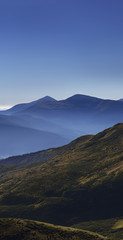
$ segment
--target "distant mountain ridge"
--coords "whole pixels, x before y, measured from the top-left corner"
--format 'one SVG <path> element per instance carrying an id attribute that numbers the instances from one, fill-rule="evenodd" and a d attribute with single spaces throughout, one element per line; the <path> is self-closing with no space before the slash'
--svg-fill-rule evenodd
<path id="1" fill-rule="evenodd" d="M 18 104 L 7 110 L 6 109 L 6 113 L 12 113 L 25 110 L 30 107 L 36 104 L 46 102 L 53 101 L 57 101 L 53 98 L 48 96 L 46 96 L 42 98 L 31 102 L 27 103 Z"/>
<path id="2" fill-rule="evenodd" d="M 64 100 L 56 100 L 49 97 L 48 98 L 50 99 L 46 100 L 44 99 L 46 98 L 40 99 L 31 103 L 26 104 L 26 109 L 19 109 L 19 107 L 17 104 L 16 108 L 17 112 L 20 112 L 25 111 L 29 113 L 42 114 L 44 117 L 47 116 L 53 111 L 54 114 L 58 113 L 57 116 L 60 112 L 61 111 L 68 111 L 70 112 L 72 110 L 80 111 L 80 110 L 85 112 L 86 114 L 89 110 L 90 112 L 99 113 L 97 112 L 104 113 L 112 113 L 112 111 L 117 112 L 123 112 L 123 105 L 122 101 L 110 100 L 106 100 L 94 97 L 83 95 L 77 94 Z M 9 111 L 13 109 L 14 111 L 13 107 L 12 109 L 8 110 Z M 47 112 L 50 111 L 49 113 Z"/>
<path id="3" fill-rule="evenodd" d="M 104 99 L 96 97 L 85 95 L 80 94 L 76 94 L 63 100 L 57 100 L 49 96 L 46 96 L 37 100 L 28 103 L 24 103 L 18 104 L 9 109 L 5 110 L 4 109 L 4 113 L 8 112 L 12 112 L 16 111 L 19 112 L 27 109 L 32 107 L 36 107 L 36 105 L 42 104 L 43 106 L 43 103 L 47 105 L 45 106 L 48 106 L 49 102 L 54 102 L 54 106 L 57 106 L 57 104 L 61 105 L 62 102 L 62 104 L 66 103 L 70 103 L 74 105 L 76 105 L 91 103 L 109 103 L 113 102 L 123 101 L 123 99 L 118 100 Z M 1 112 L 3 112 L 2 110 Z"/>
<path id="4" fill-rule="evenodd" d="M 57 100 L 48 96 L 32 102 L 28 103 L 20 104 L 16 105 L 10 109 L 5 111 L 0 111 L 0 128 L 2 131 L 0 136 L 1 148 L 0 154 L 0 158 L 4 156 L 11 156 L 15 154 L 15 151 L 11 150 L 13 147 L 14 143 L 18 144 L 23 145 L 23 139 L 27 139 L 27 135 L 25 132 L 25 128 L 29 128 L 32 133 L 32 130 L 36 132 L 38 136 L 32 134 L 28 137 L 28 141 L 25 142 L 24 151 L 17 152 L 17 154 L 22 154 L 32 152 L 32 145 L 31 143 L 33 138 L 33 151 L 43 150 L 43 141 L 48 142 L 46 143 L 52 142 L 52 136 L 57 135 L 58 137 L 54 145 L 45 144 L 45 149 L 51 147 L 55 147 L 60 146 L 60 142 L 63 145 L 82 135 L 91 134 L 97 133 L 102 130 L 120 122 L 123 122 L 123 101 L 107 100 L 89 96 L 77 94 L 64 100 Z M 45 135 L 42 135 L 42 139 L 38 137 L 41 131 L 48 133 L 50 137 L 43 139 Z M 20 140 L 19 142 L 19 133 L 18 135 L 15 133 L 17 128 L 23 128 Z M 7 133 L 8 125 L 13 127 L 11 132 Z M 10 139 L 10 135 L 12 136 L 11 141 L 7 142 L 9 144 L 5 144 L 5 140 L 2 139 Z M 3 127 L 2 122 L 4 122 L 4 129 Z M 62 139 L 63 141 L 59 140 Z"/>

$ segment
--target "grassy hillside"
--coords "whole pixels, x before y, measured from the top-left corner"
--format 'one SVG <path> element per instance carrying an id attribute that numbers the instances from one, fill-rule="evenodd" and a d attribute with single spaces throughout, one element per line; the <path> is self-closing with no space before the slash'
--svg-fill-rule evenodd
<path id="1" fill-rule="evenodd" d="M 5 165 L 11 165 L 24 164 L 24 168 L 27 163 L 28 165 L 29 163 L 28 168 L 30 164 L 30 166 L 31 167 L 33 163 L 36 164 L 38 164 L 44 162 L 49 159 L 50 159 L 55 156 L 60 154 L 63 151 L 67 149 L 71 148 L 71 146 L 77 145 L 75 144 L 81 140 L 83 143 L 92 138 L 92 135 L 88 135 L 84 136 L 75 140 L 72 142 L 64 146 L 56 148 L 51 148 L 47 150 L 44 150 L 33 153 L 27 154 L 16 156 L 9 157 L 3 160 L 0 160 L 0 165 L 4 166 Z"/>
<path id="2" fill-rule="evenodd" d="M 123 239 L 123 219 L 117 218 L 110 218 L 112 219 L 107 219 L 92 221 L 83 222 L 79 222 L 79 223 L 72 226 L 73 227 L 79 229 L 83 229 L 99 233 L 110 238 L 110 236 L 112 240 L 116 240 L 115 239 L 119 240 Z"/>
<path id="3" fill-rule="evenodd" d="M 87 231 L 80 230 L 71 228 L 57 226 L 50 224 L 43 223 L 35 221 L 18 219 L 0 219 L 0 239 L 3 240 L 14 240 L 18 239 L 19 240 L 38 240 L 64 240 L 101 240 L 108 239 L 98 234 Z"/>
<path id="4" fill-rule="evenodd" d="M 47 160 L 42 163 L 40 152 L 35 155 L 36 164 L 24 164 L 23 160 L 20 164 L 14 164 L 1 166 L 0 171 L 0 217 L 15 217 L 33 219 L 58 224 L 70 226 L 81 222 L 94 221 L 103 219 L 120 217 L 123 215 L 122 211 L 123 195 L 122 191 L 123 187 L 123 124 L 119 124 L 93 136 L 81 137 L 73 142 L 69 145 Z"/>

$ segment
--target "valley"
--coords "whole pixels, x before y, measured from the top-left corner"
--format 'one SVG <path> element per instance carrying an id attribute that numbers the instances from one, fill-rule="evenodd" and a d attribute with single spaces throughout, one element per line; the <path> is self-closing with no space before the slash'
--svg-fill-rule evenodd
<path id="1" fill-rule="evenodd" d="M 95 222 L 95 224 L 112 219 L 122 219 L 123 185 L 123 125 L 122 122 L 95 135 L 88 135 L 80 137 L 69 144 L 55 149 L 51 149 L 31 154 L 27 154 L 22 156 L 8 158 L 8 159 L 1 161 L 0 172 L 0 218 L 23 218 L 70 227 L 70 226 L 85 227 L 86 230 L 90 230 L 90 226 L 91 222 Z M 105 230 L 102 231 L 97 229 L 95 231 L 105 236 Z M 122 239 L 119 233 L 120 228 L 117 233 L 118 239 Z M 115 234 L 108 233 L 110 237 L 115 236 Z M 94 224 L 90 231 L 95 230 Z M 87 225 L 83 224 L 87 221 Z"/>

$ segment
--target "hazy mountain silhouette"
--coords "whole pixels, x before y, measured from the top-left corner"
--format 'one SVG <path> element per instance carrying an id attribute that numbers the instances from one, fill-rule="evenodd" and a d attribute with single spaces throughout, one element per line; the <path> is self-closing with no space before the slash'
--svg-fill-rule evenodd
<path id="1" fill-rule="evenodd" d="M 30 107 L 31 107 L 36 104 L 43 103 L 43 102 L 56 101 L 55 99 L 48 96 L 46 96 L 42 98 L 35 101 L 29 102 L 31 103 L 26 103 L 18 104 L 14 106 L 8 110 L 6 110 L 6 112 L 7 114 L 14 113 L 25 110 Z"/>
<path id="2" fill-rule="evenodd" d="M 61 126 L 71 130 L 71 131 L 73 138 L 86 134 L 94 134 L 110 126 L 123 121 L 123 101 L 105 100 L 93 97 L 82 95 L 75 95 L 71 97 L 64 100 L 58 101 L 51 101 L 35 103 L 34 105 L 21 112 L 21 114 L 26 112 L 27 114 L 38 116 Z M 20 114 L 20 112 L 17 113 Z"/>
<path id="3" fill-rule="evenodd" d="M 60 146 L 68 142 L 68 140 L 61 136 L 57 134 L 46 131 L 37 130 L 32 128 L 28 127 L 21 126 L 14 122 L 12 123 L 11 119 L 9 119 L 5 116 L 0 116 L 0 158 L 4 158 L 9 156 L 27 153 L 45 149 L 52 147 Z"/>
<path id="4" fill-rule="evenodd" d="M 8 110 L 0 112 L 0 125 L 1 133 L 0 138 L 4 140 L 2 144 L 3 149 L 7 152 L 7 148 L 11 146 L 13 143 L 12 139 L 17 139 L 16 140 L 16 145 L 19 140 L 20 149 L 22 149 L 23 143 L 21 144 L 22 139 L 28 138 L 28 142 L 24 147 L 24 151 L 19 151 L 19 145 L 16 147 L 16 153 L 30 152 L 42 149 L 43 145 L 46 148 L 59 146 L 61 144 L 65 144 L 74 139 L 82 135 L 89 134 L 94 134 L 106 128 L 123 121 L 123 101 L 105 100 L 98 98 L 78 94 L 63 100 L 58 101 L 48 96 L 32 102 L 30 103 L 19 104 L 15 106 Z M 31 135 L 28 133 L 33 130 L 35 133 L 35 138 L 34 145 L 41 146 L 41 148 L 35 149 L 33 150 L 32 144 L 29 142 L 33 143 Z M 58 138 L 65 141 L 56 141 L 56 143 L 52 141 L 52 134 L 56 134 Z M 48 139 L 42 135 L 40 131 L 47 132 L 51 135 L 47 135 Z M 8 140 L 7 140 L 8 146 L 5 143 L 5 139 L 11 138 L 11 145 Z M 45 145 L 40 144 L 45 138 Z M 11 155 L 15 155 L 15 151 L 11 151 Z M 54 143 L 53 145 L 46 144 L 46 142 Z M 23 129 L 23 131 L 19 131 L 16 129 Z M 27 147 L 27 149 L 26 148 L 27 144 L 31 148 Z M 0 157 L 4 155 L 0 153 Z M 5 123 L 3 128 L 2 123 Z M 7 129 L 9 124 L 9 130 Z M 25 127 L 27 131 L 25 133 Z M 1 149 L 2 153 L 4 151 Z"/>

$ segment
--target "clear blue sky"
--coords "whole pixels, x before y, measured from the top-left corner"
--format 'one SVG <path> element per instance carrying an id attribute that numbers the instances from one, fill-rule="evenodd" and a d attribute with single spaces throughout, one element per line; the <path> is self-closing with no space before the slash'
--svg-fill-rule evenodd
<path id="1" fill-rule="evenodd" d="M 0 0 L 0 105 L 13 105 L 20 102 L 25 102 L 40 98 L 46 95 L 49 95 L 58 99 L 62 99 L 74 94 L 79 93 L 105 98 L 116 99 L 123 98 L 123 0 Z"/>

